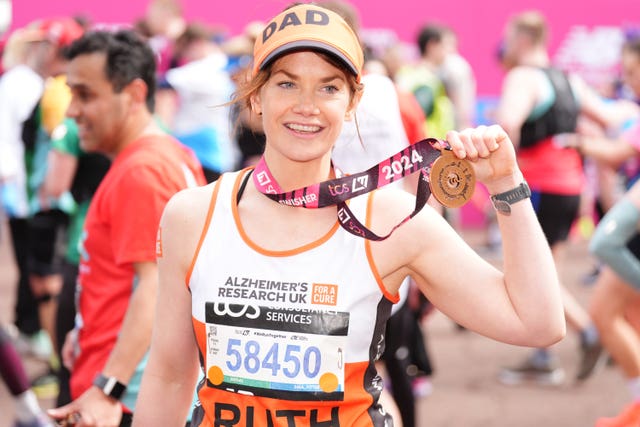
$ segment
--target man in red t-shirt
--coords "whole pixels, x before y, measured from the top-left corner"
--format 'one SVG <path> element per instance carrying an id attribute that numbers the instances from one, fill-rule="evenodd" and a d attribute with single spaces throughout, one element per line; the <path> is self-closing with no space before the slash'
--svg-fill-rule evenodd
<path id="1" fill-rule="evenodd" d="M 67 78 L 73 97 L 67 114 L 77 121 L 82 148 L 86 151 L 101 151 L 112 159 L 112 166 L 98 188 L 88 211 L 82 236 L 77 295 L 77 315 L 75 329 L 68 335 L 63 352 L 64 363 L 71 369 L 71 391 L 73 402 L 48 413 L 56 419 L 81 418 L 84 424 L 129 426 L 150 341 L 157 283 L 157 274 L 155 245 L 160 217 L 166 203 L 173 194 L 186 187 L 205 183 L 201 167 L 193 154 L 159 128 L 153 118 L 155 62 L 153 53 L 144 41 L 128 30 L 116 33 L 92 32 L 74 43 L 69 50 L 70 63 Z"/>

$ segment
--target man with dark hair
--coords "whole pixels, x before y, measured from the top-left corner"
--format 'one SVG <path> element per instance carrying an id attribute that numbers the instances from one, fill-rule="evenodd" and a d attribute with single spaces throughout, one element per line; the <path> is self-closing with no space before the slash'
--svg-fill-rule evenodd
<path id="1" fill-rule="evenodd" d="M 149 346 L 157 285 L 156 238 L 160 217 L 167 200 L 178 191 L 189 186 L 204 184 L 202 169 L 194 154 L 159 128 L 153 117 L 155 81 L 155 65 L 154 54 L 145 42 L 131 31 L 114 32 L 90 32 L 73 44 L 69 50 L 68 84 L 72 92 L 72 99 L 67 114 L 77 122 L 82 150 L 102 152 L 112 159 L 112 166 L 96 191 L 86 218 L 82 237 L 77 294 L 77 315 L 75 328 L 67 337 L 63 351 L 63 361 L 71 372 L 71 394 L 74 402 L 49 412 L 56 419 L 81 419 L 85 425 L 129 425 L 137 396 L 139 383 Z"/>

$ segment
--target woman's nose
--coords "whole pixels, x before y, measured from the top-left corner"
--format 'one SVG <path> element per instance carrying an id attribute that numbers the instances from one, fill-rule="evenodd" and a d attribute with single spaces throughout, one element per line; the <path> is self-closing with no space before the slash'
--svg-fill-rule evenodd
<path id="1" fill-rule="evenodd" d="M 295 112 L 305 115 L 313 115 L 319 113 L 319 109 L 316 104 L 313 94 L 307 93 L 301 93 L 294 108 Z"/>

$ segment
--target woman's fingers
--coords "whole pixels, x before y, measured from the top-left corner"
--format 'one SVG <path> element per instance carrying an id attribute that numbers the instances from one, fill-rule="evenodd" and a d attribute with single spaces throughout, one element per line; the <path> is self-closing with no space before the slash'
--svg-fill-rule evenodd
<path id="1" fill-rule="evenodd" d="M 467 158 L 472 161 L 481 158 L 486 159 L 494 152 L 500 148 L 500 143 L 505 140 L 507 136 L 503 129 L 498 125 L 486 126 L 482 125 L 475 128 L 469 128 L 458 132 L 452 131 L 447 134 L 447 140 L 456 154 L 460 158 Z"/>

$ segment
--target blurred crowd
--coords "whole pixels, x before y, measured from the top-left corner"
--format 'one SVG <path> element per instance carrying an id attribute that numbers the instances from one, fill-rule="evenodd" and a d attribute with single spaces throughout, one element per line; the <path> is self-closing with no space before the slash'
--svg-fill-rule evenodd
<path id="1" fill-rule="evenodd" d="M 10 238 L 19 274 L 13 323 L 1 328 L 2 375 L 16 400 L 16 426 L 52 426 L 34 397 L 55 396 L 59 407 L 73 401 L 63 349 L 67 334 L 79 326 L 74 299 L 80 262 L 84 220 L 92 199 L 115 156 L 84 149 L 83 132 L 68 108 L 73 97 L 66 80 L 69 47 L 87 32 L 131 30 L 145 41 L 156 57 L 155 92 L 152 111 L 155 124 L 193 152 L 202 167 L 205 180 L 210 184 L 223 174 L 257 164 L 265 144 L 261 117 L 232 102 L 238 82 L 250 77 L 255 39 L 262 36 L 263 22 L 248 22 L 242 33 L 230 35 L 222 24 L 186 20 L 179 0 L 150 0 L 145 15 L 135 22 L 118 26 L 93 22 L 90 16 L 54 17 L 35 21 L 9 34 L 3 47 L 0 80 L 0 213 L 9 224 Z M 546 48 L 548 25 L 541 13 L 527 10 L 505 23 L 502 44 L 495 57 L 505 70 L 502 94 L 490 120 L 504 127 L 516 146 L 522 171 L 531 188 L 539 219 L 558 265 L 564 263 L 562 249 L 574 232 L 589 240 L 600 221 L 622 201 L 640 173 L 640 107 L 640 32 L 629 29 L 621 49 L 619 73 L 610 76 L 610 85 L 597 88 L 553 65 Z M 475 70 L 457 49 L 457 33 L 444 23 L 428 22 L 418 30 L 415 42 L 394 40 L 372 45 L 363 37 L 365 56 L 364 96 L 354 123 L 346 123 L 333 160 L 346 174 L 363 170 L 383 160 L 391 147 L 401 148 L 428 137 L 445 138 L 448 130 L 462 130 L 478 125 Z M 619 267 L 603 246 L 612 239 L 600 234 L 594 245 L 594 272 L 585 272 L 585 283 L 595 284 L 592 304 L 584 308 L 565 290 L 565 315 L 568 323 L 580 336 L 577 382 L 588 380 L 610 358 L 622 369 L 630 391 L 630 405 L 617 417 L 594 420 L 596 427 L 640 426 L 640 345 L 638 316 L 640 271 L 631 267 L 640 253 L 635 240 L 639 223 L 631 219 L 630 235 L 618 236 L 629 249 L 629 264 Z M 389 392 L 395 399 L 402 426 L 415 426 L 414 401 L 432 393 L 430 379 L 433 374 L 422 324 L 427 320 L 432 307 L 409 280 L 390 326 L 388 348 L 384 356 Z M 550 349 L 536 349 L 524 362 L 501 370 L 499 380 L 507 384 L 532 383 L 558 385 L 568 380 Z M 481 214 L 488 251 L 501 251 L 491 199 L 483 188 L 477 188 L 469 206 Z M 361 35 L 357 8 L 345 1 L 325 0 L 319 3 L 338 12 Z M 50 368 L 44 376 L 28 380 L 20 362 L 26 356 L 44 359 Z M 433 205 L 457 229 L 465 227 L 460 210 Z M 402 185 L 409 191 L 415 192 L 415 176 Z"/>

